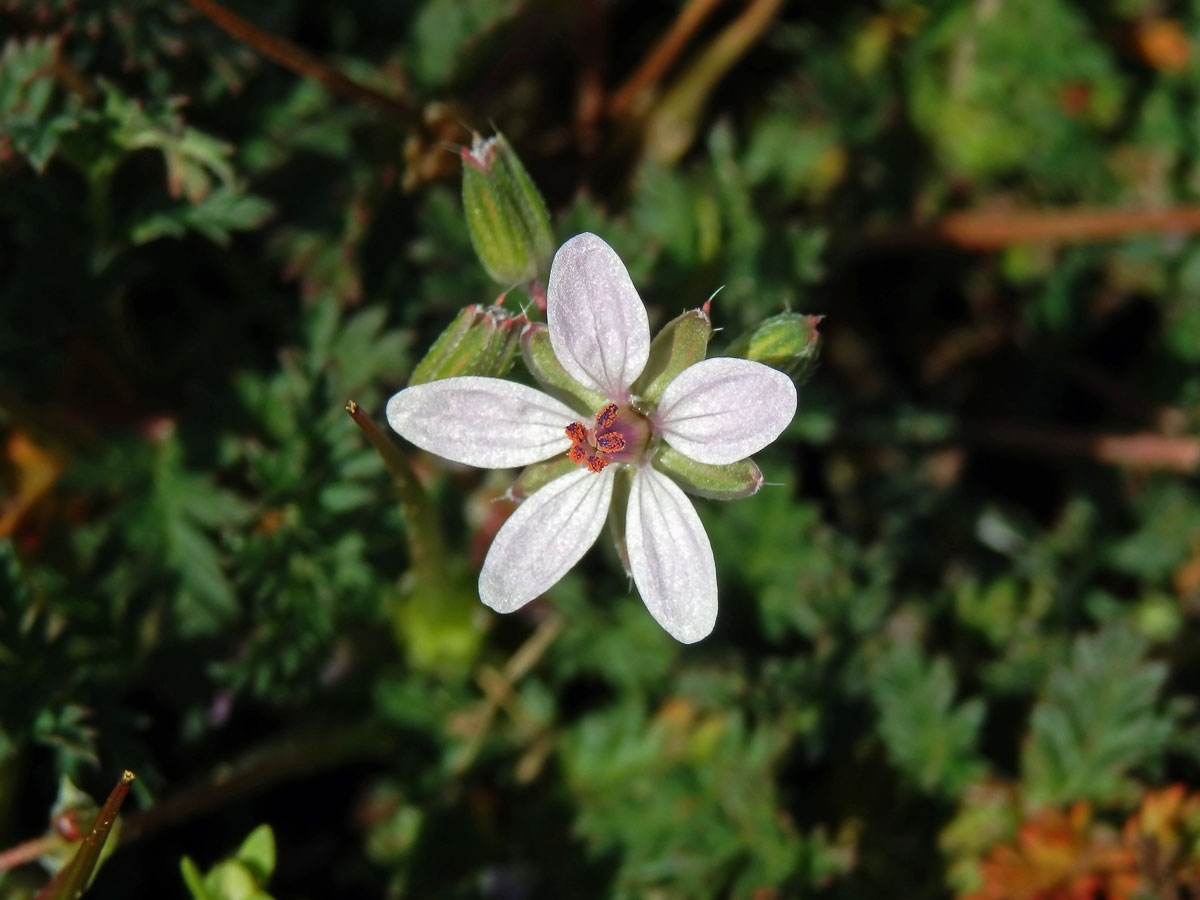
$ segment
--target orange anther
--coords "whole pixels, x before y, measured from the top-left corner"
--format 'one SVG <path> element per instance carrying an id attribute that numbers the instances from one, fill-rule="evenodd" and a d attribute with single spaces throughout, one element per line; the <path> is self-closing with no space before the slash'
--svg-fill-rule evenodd
<path id="1" fill-rule="evenodd" d="M 601 452 L 608 453 L 615 453 L 624 449 L 626 445 L 626 440 L 624 436 L 618 432 L 613 432 L 608 434 L 602 435 L 597 437 L 596 442 L 598 448 Z"/>
<path id="2" fill-rule="evenodd" d="M 604 407 L 597 413 L 595 421 L 597 430 L 610 427 L 616 420 L 618 412 L 618 408 L 616 404 L 610 403 Z"/>
<path id="3" fill-rule="evenodd" d="M 599 472 L 608 465 L 608 460 L 598 456 L 592 456 L 587 458 L 586 464 L 588 469 L 593 472 Z"/>
<path id="4" fill-rule="evenodd" d="M 583 463 L 587 457 L 587 453 L 581 445 L 576 443 L 571 446 L 567 452 L 567 457 L 572 463 L 579 464 Z"/>
<path id="5" fill-rule="evenodd" d="M 587 438 L 587 430 L 580 422 L 574 422 L 565 427 L 565 433 L 574 443 L 578 444 L 586 442 Z"/>

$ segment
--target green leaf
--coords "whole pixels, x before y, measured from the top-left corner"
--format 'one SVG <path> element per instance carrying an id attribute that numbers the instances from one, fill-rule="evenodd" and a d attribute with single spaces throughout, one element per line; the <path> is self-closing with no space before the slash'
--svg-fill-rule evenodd
<path id="1" fill-rule="evenodd" d="M 274 870 L 276 859 L 274 834 L 269 825 L 263 824 L 254 829 L 232 856 L 217 863 L 206 873 L 202 874 L 191 858 L 185 855 L 180 861 L 181 874 L 193 900 L 273 900 L 264 888 Z"/>
<path id="2" fill-rule="evenodd" d="M 975 749 L 986 708 L 981 700 L 974 699 L 955 705 L 956 683 L 947 659 L 927 659 L 913 645 L 902 645 L 895 648 L 882 660 L 872 676 L 871 693 L 880 715 L 879 732 L 892 763 L 925 791 L 955 797 L 986 768 Z"/>
<path id="3" fill-rule="evenodd" d="M 265 884 L 273 873 L 276 861 L 276 849 L 273 831 L 270 826 L 264 823 L 253 830 L 236 852 L 235 859 L 243 864 L 252 872 L 258 883 Z"/>
<path id="4" fill-rule="evenodd" d="M 241 193 L 230 187 L 222 186 L 207 194 L 195 204 L 182 204 L 167 210 L 154 213 L 132 224 L 129 233 L 130 242 L 137 246 L 164 237 L 181 238 L 191 229 L 222 246 L 227 245 L 233 232 L 254 230 L 264 224 L 274 211 L 274 206 L 263 198 Z"/>
<path id="5" fill-rule="evenodd" d="M 209 893 L 204 883 L 204 879 L 197 867 L 190 857 L 184 856 L 180 861 L 180 867 L 182 876 L 193 900 L 216 900 Z"/>
<path id="6" fill-rule="evenodd" d="M 1168 676 L 1165 664 L 1145 660 L 1146 646 L 1140 637 L 1127 628 L 1115 626 L 1095 635 L 1077 638 L 1068 659 L 1050 672 L 1043 694 L 1032 712 L 1029 737 L 1022 753 L 1022 783 L 1033 806 L 1085 800 L 1100 804 L 1132 799 L 1139 790 L 1129 776 L 1134 769 L 1157 769 L 1161 764 L 1176 723 L 1173 713 L 1163 710 L 1158 696 Z"/>

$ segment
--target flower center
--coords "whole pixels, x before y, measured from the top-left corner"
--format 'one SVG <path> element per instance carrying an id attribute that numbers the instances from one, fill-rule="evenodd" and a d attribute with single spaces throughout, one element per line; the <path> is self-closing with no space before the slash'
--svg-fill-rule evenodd
<path id="1" fill-rule="evenodd" d="M 646 418 L 630 407 L 609 403 L 596 414 L 594 428 L 588 428 L 580 422 L 573 422 L 565 428 L 565 433 L 573 442 L 566 454 L 571 461 L 597 473 L 611 462 L 628 462 L 637 459 L 649 442 L 651 428 Z"/>

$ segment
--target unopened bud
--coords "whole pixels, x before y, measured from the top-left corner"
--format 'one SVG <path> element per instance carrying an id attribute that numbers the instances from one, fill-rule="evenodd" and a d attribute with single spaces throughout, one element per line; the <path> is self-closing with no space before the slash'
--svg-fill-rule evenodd
<path id="1" fill-rule="evenodd" d="M 647 364 L 630 390 L 640 400 L 656 405 L 667 385 L 685 369 L 703 360 L 706 355 L 708 342 L 712 332 L 707 302 L 703 308 L 688 311 L 665 325 L 651 343 Z"/>
<path id="2" fill-rule="evenodd" d="M 799 385 L 807 380 L 815 370 L 819 358 L 820 338 L 818 327 L 823 317 L 787 312 L 769 318 L 736 339 L 727 352 L 728 356 L 740 357 L 763 363 L 789 374 Z"/>
<path id="3" fill-rule="evenodd" d="M 451 377 L 469 375 L 499 377 L 507 373 L 516 355 L 522 329 L 527 322 L 523 315 L 514 316 L 500 306 L 485 307 L 473 305 L 463 309 L 436 340 L 425 356 L 414 369 L 409 382 L 411 386 Z"/>
<path id="4" fill-rule="evenodd" d="M 524 167 L 502 134 L 486 139 L 476 136 L 471 148 L 461 150 L 463 166 L 463 205 L 473 246 L 480 261 L 490 276 L 506 288 L 537 280 L 546 270 L 554 251 L 554 241 L 546 206 Z"/>

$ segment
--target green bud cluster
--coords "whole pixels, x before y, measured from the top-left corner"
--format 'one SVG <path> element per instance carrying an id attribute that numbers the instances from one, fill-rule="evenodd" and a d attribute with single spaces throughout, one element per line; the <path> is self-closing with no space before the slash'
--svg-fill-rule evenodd
<path id="1" fill-rule="evenodd" d="M 727 355 L 744 358 L 763 363 L 786 373 L 798 384 L 805 382 L 815 371 L 819 357 L 820 343 L 819 325 L 823 317 L 786 312 L 768 318 L 736 339 L 727 351 Z"/>
<path id="2" fill-rule="evenodd" d="M 476 136 L 471 149 L 462 149 L 463 174 L 462 191 L 464 209 L 473 247 L 482 265 L 491 277 L 506 288 L 538 280 L 546 270 L 555 249 L 547 208 L 526 170 L 502 134 L 486 139 Z"/>
<path id="3" fill-rule="evenodd" d="M 463 309 L 436 340 L 424 357 L 414 369 L 409 382 L 411 386 L 451 377 L 468 375 L 500 377 L 506 374 L 514 361 L 519 344 L 521 331 L 528 322 L 523 315 L 514 316 L 501 307 L 472 305 Z"/>

